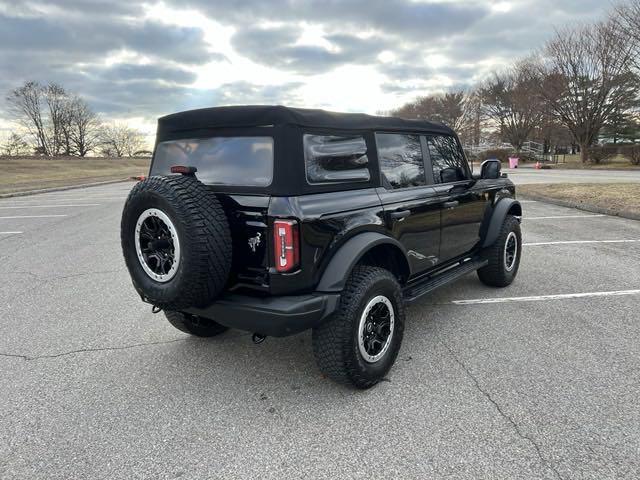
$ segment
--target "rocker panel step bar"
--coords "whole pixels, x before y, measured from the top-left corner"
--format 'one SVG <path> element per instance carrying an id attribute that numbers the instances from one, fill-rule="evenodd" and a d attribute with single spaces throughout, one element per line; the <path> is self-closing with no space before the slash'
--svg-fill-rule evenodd
<path id="1" fill-rule="evenodd" d="M 484 259 L 471 259 L 449 268 L 441 273 L 434 274 L 407 286 L 403 290 L 403 295 L 406 302 L 411 303 L 419 299 L 426 294 L 463 276 L 487 265 L 488 261 Z"/>

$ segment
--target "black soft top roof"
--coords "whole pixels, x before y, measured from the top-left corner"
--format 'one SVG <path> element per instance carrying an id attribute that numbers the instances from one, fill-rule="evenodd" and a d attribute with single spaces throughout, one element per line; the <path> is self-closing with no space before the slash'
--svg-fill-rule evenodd
<path id="1" fill-rule="evenodd" d="M 315 128 L 358 130 L 385 130 L 422 131 L 452 134 L 452 130 L 444 125 L 421 120 L 410 120 L 392 117 L 375 116 L 358 113 L 339 113 L 316 109 L 291 108 L 283 106 L 231 106 L 208 108 L 180 112 L 159 118 L 158 123 L 159 131 L 166 133 L 201 129 L 220 128 L 257 127 L 265 126 L 292 125 Z"/>

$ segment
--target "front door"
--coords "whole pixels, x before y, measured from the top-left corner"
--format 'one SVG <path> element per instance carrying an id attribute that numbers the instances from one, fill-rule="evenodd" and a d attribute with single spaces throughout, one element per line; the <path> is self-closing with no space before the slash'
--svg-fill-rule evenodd
<path id="1" fill-rule="evenodd" d="M 438 185 L 435 188 L 439 196 L 442 213 L 441 256 L 444 261 L 470 252 L 480 239 L 480 230 L 486 207 L 486 201 L 482 193 L 473 189 L 473 181 L 459 183 Z"/>
<path id="2" fill-rule="evenodd" d="M 427 135 L 425 139 L 433 173 L 434 187 L 438 195 L 442 212 L 442 223 L 440 257 L 444 261 L 469 253 L 480 239 L 480 229 L 488 202 L 488 198 L 482 189 L 476 188 L 476 182 L 472 179 L 470 170 L 461 148 L 456 138 L 450 135 Z"/>

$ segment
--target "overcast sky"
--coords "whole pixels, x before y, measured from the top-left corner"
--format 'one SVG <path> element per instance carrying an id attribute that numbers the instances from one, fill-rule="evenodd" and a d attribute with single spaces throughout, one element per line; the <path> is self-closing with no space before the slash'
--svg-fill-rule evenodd
<path id="1" fill-rule="evenodd" d="M 152 133 L 156 116 L 191 108 L 229 104 L 273 103 L 371 113 L 396 107 L 416 96 L 474 83 L 492 70 L 540 46 L 556 27 L 589 22 L 604 15 L 610 4 L 608 0 L 290 0 L 167 0 L 163 2 L 127 0 L 0 0 L 0 97 L 26 80 L 55 81 L 84 96 L 105 119 L 127 121 Z M 7 121 L 4 103 L 0 111 L 0 126 Z"/>

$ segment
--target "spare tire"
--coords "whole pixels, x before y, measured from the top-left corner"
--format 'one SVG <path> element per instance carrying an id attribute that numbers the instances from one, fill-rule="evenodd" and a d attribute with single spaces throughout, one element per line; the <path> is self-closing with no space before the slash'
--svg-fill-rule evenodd
<path id="1" fill-rule="evenodd" d="M 144 300 L 162 309 L 179 310 L 194 306 L 201 307 L 211 303 L 220 293 L 226 284 L 231 266 L 232 243 L 228 220 L 218 198 L 194 177 L 177 175 L 164 177 L 155 176 L 137 183 L 131 191 L 125 204 L 121 224 L 121 242 L 125 261 L 135 288 Z"/>

